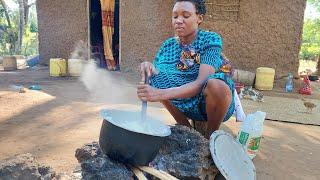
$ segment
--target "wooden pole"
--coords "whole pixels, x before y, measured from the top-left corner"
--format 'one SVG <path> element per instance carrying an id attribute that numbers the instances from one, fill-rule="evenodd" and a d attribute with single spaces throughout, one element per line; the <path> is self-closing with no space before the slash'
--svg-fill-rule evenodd
<path id="1" fill-rule="evenodd" d="M 161 180 L 178 180 L 178 179 L 166 172 L 152 168 L 150 167 L 145 166 L 141 167 L 137 167 L 143 171 L 148 173 L 160 179 Z"/>

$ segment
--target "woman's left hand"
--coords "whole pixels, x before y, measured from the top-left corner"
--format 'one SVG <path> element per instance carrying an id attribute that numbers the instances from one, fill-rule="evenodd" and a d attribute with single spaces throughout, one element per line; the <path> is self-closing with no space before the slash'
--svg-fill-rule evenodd
<path id="1" fill-rule="evenodd" d="M 157 102 L 163 100 L 162 97 L 162 90 L 160 89 L 155 88 L 147 84 L 144 84 L 144 82 L 140 82 L 137 89 L 137 94 L 139 98 L 143 101 Z"/>

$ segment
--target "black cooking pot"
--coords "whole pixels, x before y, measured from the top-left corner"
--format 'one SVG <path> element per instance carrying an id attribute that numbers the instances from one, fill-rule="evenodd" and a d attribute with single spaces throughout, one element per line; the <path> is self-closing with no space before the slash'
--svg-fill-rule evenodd
<path id="1" fill-rule="evenodd" d="M 117 126 L 111 123 L 107 120 L 103 120 L 103 121 L 100 133 L 99 143 L 102 150 L 108 157 L 112 159 L 123 163 L 128 164 L 139 166 L 146 166 L 154 159 L 158 152 L 165 139 L 165 137 L 156 136 L 139 133 L 127 130 L 123 128 Z"/>
<path id="2" fill-rule="evenodd" d="M 308 77 L 310 81 L 317 81 L 319 79 L 317 75 L 309 75 Z"/>

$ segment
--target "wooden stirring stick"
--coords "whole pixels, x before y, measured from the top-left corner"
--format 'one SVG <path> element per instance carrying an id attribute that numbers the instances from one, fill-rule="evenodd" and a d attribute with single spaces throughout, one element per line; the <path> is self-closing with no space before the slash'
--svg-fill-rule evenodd
<path id="1" fill-rule="evenodd" d="M 162 180 L 180 180 L 178 179 L 166 172 L 159 170 L 156 169 L 151 167 L 144 166 L 140 166 L 139 168 L 138 166 L 139 169 L 148 173 Z"/>
<path id="2" fill-rule="evenodd" d="M 131 167 L 131 169 L 135 175 L 138 179 L 139 180 L 147 180 L 147 178 L 146 178 L 141 170 L 135 167 Z"/>

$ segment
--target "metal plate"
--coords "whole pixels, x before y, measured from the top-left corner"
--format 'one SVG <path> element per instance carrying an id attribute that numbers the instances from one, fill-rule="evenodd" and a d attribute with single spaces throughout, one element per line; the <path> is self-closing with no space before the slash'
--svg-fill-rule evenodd
<path id="1" fill-rule="evenodd" d="M 216 166 L 220 171 L 223 176 L 228 180 L 256 180 L 256 173 L 254 164 L 246 153 L 241 144 L 236 141 L 231 135 L 221 130 L 213 132 L 210 138 L 210 148 L 211 154 Z"/>

